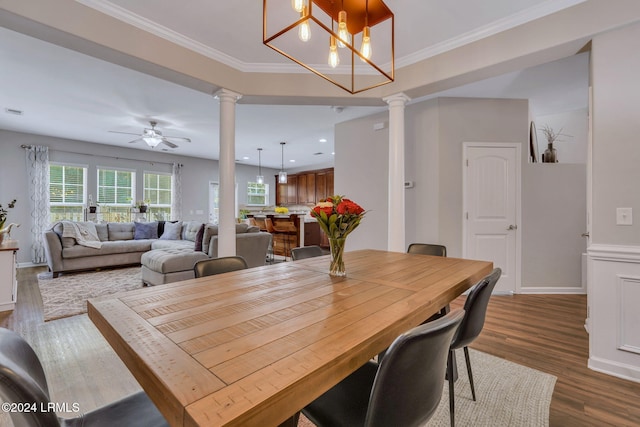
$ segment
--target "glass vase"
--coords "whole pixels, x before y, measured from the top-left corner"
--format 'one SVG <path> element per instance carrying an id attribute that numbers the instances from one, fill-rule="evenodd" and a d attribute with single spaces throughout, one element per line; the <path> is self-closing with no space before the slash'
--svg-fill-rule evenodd
<path id="1" fill-rule="evenodd" d="M 344 265 L 343 256 L 346 239 L 344 238 L 339 238 L 335 239 L 329 239 L 330 249 L 331 255 L 331 259 L 329 272 L 330 276 L 341 277 L 346 276 L 345 263 Z"/>

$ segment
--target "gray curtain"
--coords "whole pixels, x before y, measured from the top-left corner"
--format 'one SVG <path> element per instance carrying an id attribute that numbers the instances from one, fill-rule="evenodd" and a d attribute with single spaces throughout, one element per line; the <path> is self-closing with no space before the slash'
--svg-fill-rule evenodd
<path id="1" fill-rule="evenodd" d="M 172 192 L 171 215 L 171 220 L 182 220 L 182 208 L 183 204 L 182 197 L 182 169 L 183 165 L 178 163 L 172 163 Z"/>
<path id="2" fill-rule="evenodd" d="M 26 154 L 28 181 L 30 197 L 31 217 L 31 235 L 32 239 L 31 252 L 32 262 L 38 264 L 46 262 L 43 233 L 50 223 L 50 217 L 49 178 L 49 151 L 47 146 L 28 146 L 26 149 Z"/>

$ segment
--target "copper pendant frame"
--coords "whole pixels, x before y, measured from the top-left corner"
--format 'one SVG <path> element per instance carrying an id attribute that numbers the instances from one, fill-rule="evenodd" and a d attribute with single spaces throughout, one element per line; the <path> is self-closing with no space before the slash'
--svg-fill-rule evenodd
<path id="1" fill-rule="evenodd" d="M 305 8 L 303 12 L 297 12 L 291 8 L 291 0 L 263 0 L 263 43 L 267 46 L 308 70 L 352 94 L 358 93 L 393 82 L 395 69 L 394 58 L 394 15 L 382 0 L 305 0 Z M 338 23 L 340 11 L 347 11 L 347 27 L 352 39 L 351 43 L 340 43 L 344 48 L 340 52 L 345 60 L 335 69 L 321 63 L 327 58 L 323 52 L 329 53 L 329 45 L 332 37 L 341 41 L 334 25 Z M 375 54 L 369 59 L 364 57 L 356 46 L 362 37 L 365 26 L 372 33 L 371 42 Z M 311 41 L 306 42 L 297 39 L 296 34 L 300 26 L 306 23 L 312 31 Z"/>

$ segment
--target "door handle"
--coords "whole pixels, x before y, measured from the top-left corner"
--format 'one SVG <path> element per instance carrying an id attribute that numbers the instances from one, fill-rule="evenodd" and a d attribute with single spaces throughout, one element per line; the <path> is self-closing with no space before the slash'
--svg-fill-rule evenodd
<path id="1" fill-rule="evenodd" d="M 590 237 L 590 236 L 589 232 L 584 232 L 586 233 L 582 233 L 581 236 L 582 237 Z"/>
<path id="2" fill-rule="evenodd" d="M 510 226 L 506 229 L 509 230 L 515 230 L 517 229 L 517 225 L 508 225 Z"/>

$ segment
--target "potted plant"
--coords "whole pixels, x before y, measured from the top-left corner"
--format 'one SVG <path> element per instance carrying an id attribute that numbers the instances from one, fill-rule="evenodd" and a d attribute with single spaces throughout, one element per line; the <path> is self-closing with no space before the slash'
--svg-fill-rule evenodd
<path id="1" fill-rule="evenodd" d="M 571 136 L 562 133 L 562 127 L 557 133 L 554 129 L 547 125 L 545 125 L 542 130 L 543 133 L 548 143 L 548 147 L 544 152 L 542 156 L 542 163 L 554 163 L 558 162 L 557 154 L 557 150 L 553 146 L 554 141 L 562 141 L 558 138 L 561 136 Z"/>
<path id="2" fill-rule="evenodd" d="M 140 213 L 146 213 L 147 211 L 149 200 L 140 200 L 136 202 L 136 206 L 138 209 Z"/>
<path id="3" fill-rule="evenodd" d="M 99 203 L 94 204 L 92 197 L 92 195 L 89 195 L 88 200 L 88 205 L 89 213 L 95 214 L 97 211 L 97 204 Z"/>

